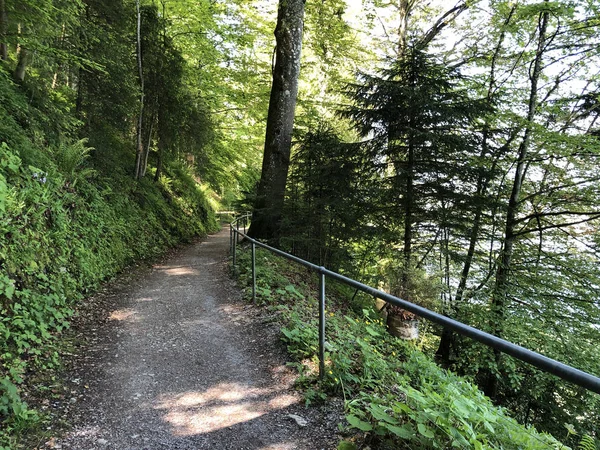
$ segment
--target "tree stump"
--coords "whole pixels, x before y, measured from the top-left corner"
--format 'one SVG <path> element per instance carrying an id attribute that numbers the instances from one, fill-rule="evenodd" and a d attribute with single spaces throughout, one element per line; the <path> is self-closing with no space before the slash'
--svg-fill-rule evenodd
<path id="1" fill-rule="evenodd" d="M 416 316 L 408 311 L 402 310 L 397 311 L 389 310 L 388 312 L 386 321 L 388 330 L 392 335 L 406 340 L 411 340 L 419 338 L 418 324 L 418 320 Z"/>

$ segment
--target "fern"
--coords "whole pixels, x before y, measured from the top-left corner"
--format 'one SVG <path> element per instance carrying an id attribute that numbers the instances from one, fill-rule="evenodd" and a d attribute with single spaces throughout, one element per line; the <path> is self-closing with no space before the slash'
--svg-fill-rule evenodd
<path id="1" fill-rule="evenodd" d="M 84 167 L 89 156 L 89 152 L 94 149 L 87 146 L 87 138 L 75 141 L 61 142 L 54 152 L 56 164 L 61 172 L 74 184 L 80 179 L 84 179 L 92 176 L 95 172 L 93 169 Z"/>
<path id="2" fill-rule="evenodd" d="M 595 439 L 589 435 L 585 434 L 582 438 L 579 444 L 578 449 L 579 450 L 597 450 Z"/>

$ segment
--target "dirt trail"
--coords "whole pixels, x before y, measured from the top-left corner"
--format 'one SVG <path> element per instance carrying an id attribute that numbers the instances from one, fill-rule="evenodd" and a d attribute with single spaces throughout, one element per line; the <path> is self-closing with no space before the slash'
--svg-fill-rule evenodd
<path id="1" fill-rule="evenodd" d="M 85 394 L 68 420 L 75 422 L 75 428 L 50 446 L 65 449 L 206 449 L 335 449 L 336 416 L 329 410 L 304 407 L 298 395 L 291 387 L 294 378 L 285 367 L 281 347 L 275 332 L 252 307 L 244 305 L 234 284 L 227 275 L 225 263 L 230 234 L 225 230 L 178 252 L 165 262 L 155 266 L 126 287 L 104 294 L 106 298 L 112 298 L 107 323 L 85 332 L 93 335 L 77 359 L 71 377 Z M 308 420 L 308 426 L 300 426 L 290 414 L 298 415 Z"/>

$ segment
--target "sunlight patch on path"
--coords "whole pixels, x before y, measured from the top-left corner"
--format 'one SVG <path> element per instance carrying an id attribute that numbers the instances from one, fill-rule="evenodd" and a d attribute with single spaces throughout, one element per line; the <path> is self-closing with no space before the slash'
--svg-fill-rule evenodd
<path id="1" fill-rule="evenodd" d="M 111 312 L 110 317 L 109 315 L 109 320 L 124 321 L 134 322 L 138 320 L 137 316 L 136 318 L 137 313 L 134 309 L 128 308 L 120 309 Z"/>
<path id="2" fill-rule="evenodd" d="M 277 443 L 277 444 L 266 446 L 268 447 L 263 447 L 258 450 L 292 450 L 296 448 L 295 444 L 291 443 Z"/>
<path id="3" fill-rule="evenodd" d="M 296 397 L 271 388 L 267 389 L 253 388 L 237 383 L 222 383 L 203 392 L 196 392 L 192 391 L 170 397 L 163 397 L 159 404 L 156 408 L 166 411 L 164 419 L 174 427 L 176 436 L 186 436 L 211 432 L 255 419 L 269 413 L 283 409 L 299 401 Z"/>
<path id="4" fill-rule="evenodd" d="M 164 266 L 157 266 L 156 269 L 170 276 L 194 275 L 199 275 L 200 273 L 199 271 L 191 267 L 187 266 L 174 267 Z"/>

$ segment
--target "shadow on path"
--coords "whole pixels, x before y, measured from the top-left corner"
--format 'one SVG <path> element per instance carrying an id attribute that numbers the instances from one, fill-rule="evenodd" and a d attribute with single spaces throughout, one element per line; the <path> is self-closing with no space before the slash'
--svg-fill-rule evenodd
<path id="1" fill-rule="evenodd" d="M 98 330 L 79 358 L 72 374 L 86 387 L 84 399 L 79 406 L 74 429 L 54 446 L 80 450 L 105 448 L 122 449 L 334 449 L 337 441 L 335 431 L 339 415 L 328 409 L 305 408 L 296 392 L 292 389 L 293 375 L 285 367 L 284 353 L 274 328 L 262 322 L 257 310 L 241 302 L 239 292 L 226 273 L 226 256 L 230 234 L 225 230 L 198 243 L 179 251 L 167 261 L 157 265 L 126 288 L 105 295 L 114 297 L 114 307 L 109 311 L 107 323 Z M 308 426 L 300 426 L 290 414 L 307 418 Z"/>

